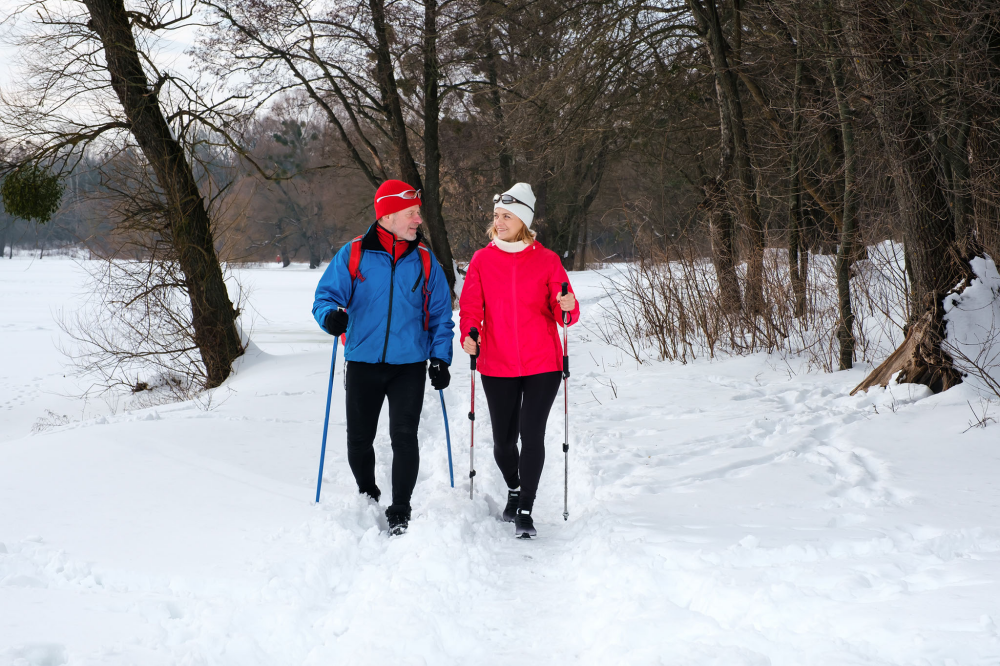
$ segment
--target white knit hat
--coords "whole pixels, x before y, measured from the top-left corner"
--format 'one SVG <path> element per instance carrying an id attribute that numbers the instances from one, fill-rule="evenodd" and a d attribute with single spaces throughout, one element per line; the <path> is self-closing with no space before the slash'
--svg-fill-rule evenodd
<path id="1" fill-rule="evenodd" d="M 495 197 L 495 203 L 494 210 L 501 208 L 509 211 L 515 215 L 530 229 L 534 217 L 535 197 L 529 184 L 525 183 L 517 183 L 504 193 Z M 508 195 L 517 201 L 515 202 L 505 203 L 499 198 Z"/>

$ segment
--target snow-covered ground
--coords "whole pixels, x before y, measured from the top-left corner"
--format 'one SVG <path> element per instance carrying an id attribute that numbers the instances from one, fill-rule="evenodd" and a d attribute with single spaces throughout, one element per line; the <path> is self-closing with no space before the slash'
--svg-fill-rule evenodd
<path id="1" fill-rule="evenodd" d="M 0 665 L 163 664 L 250 666 L 296 664 L 631 664 L 700 665 L 999 664 L 1000 656 L 1000 425 L 967 429 L 981 398 L 966 384 L 937 396 L 906 386 L 848 397 L 865 371 L 807 375 L 793 362 L 762 356 L 680 364 L 631 362 L 578 326 L 569 335 L 572 355 L 569 522 L 562 522 L 562 397 L 549 420 L 549 453 L 535 512 L 539 539 L 519 542 L 497 518 L 505 488 L 492 460 L 486 409 L 477 420 L 477 495 L 468 500 L 469 369 L 459 349 L 447 398 L 457 483 L 450 489 L 440 402 L 428 385 L 421 425 L 422 462 L 409 534 L 387 539 L 381 510 L 358 497 L 346 462 L 342 374 L 338 360 L 322 503 L 313 503 L 331 340 L 316 328 L 309 311 L 318 272 L 298 267 L 244 270 L 241 278 L 252 286 L 254 352 L 230 381 L 207 398 L 130 412 L 72 397 L 87 387 L 69 374 L 56 347 L 66 342 L 53 318 L 79 301 L 85 273 L 69 259 L 0 261 Z M 592 272 L 572 275 L 586 318 L 597 316 L 601 276 Z M 377 441 L 379 484 L 388 489 L 389 441 L 383 427 Z"/>

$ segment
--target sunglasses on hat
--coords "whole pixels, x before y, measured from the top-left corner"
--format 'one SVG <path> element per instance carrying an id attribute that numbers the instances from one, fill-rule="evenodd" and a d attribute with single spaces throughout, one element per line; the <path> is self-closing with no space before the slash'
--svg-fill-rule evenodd
<path id="1" fill-rule="evenodd" d="M 495 194 L 493 198 L 494 204 L 502 203 L 505 204 L 509 204 L 514 203 L 522 205 L 529 209 L 532 213 L 534 212 L 532 207 L 510 195 L 505 193 L 506 194 Z"/>
<path id="2" fill-rule="evenodd" d="M 385 195 L 377 198 L 375 201 L 376 203 L 386 198 L 394 197 L 398 197 L 407 200 L 412 200 L 420 198 L 421 190 L 409 190 L 401 193 Z"/>

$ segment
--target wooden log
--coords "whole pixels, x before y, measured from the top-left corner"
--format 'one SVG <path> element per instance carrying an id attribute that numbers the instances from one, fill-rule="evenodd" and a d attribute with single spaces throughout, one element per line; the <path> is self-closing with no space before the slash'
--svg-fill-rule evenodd
<path id="1" fill-rule="evenodd" d="M 944 332 L 943 310 L 938 299 L 928 295 L 934 302 L 909 329 L 903 342 L 885 361 L 876 368 L 851 392 L 852 396 L 859 391 L 865 391 L 874 386 L 886 387 L 898 371 L 897 383 L 915 383 L 927 386 L 936 394 L 962 382 L 962 374 L 954 366 L 952 358 L 942 347 Z"/>

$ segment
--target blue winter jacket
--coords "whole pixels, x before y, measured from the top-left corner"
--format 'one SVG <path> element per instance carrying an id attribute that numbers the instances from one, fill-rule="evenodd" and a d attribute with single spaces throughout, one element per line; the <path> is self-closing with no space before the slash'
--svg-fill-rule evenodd
<path id="1" fill-rule="evenodd" d="M 403 364 L 425 361 L 433 357 L 452 364 L 453 323 L 450 291 L 442 268 L 432 254 L 428 304 L 429 320 L 428 330 L 424 330 L 423 267 L 417 249 L 420 239 L 410 242 L 406 253 L 393 264 L 391 255 L 383 249 L 373 224 L 359 242 L 355 240 L 341 248 L 326 269 L 317 287 L 312 313 L 322 329 L 327 315 L 338 307 L 345 307 L 349 315 L 344 358 L 352 362 Z M 351 244 L 361 242 L 363 251 L 357 278 L 352 281 L 349 271 Z"/>

